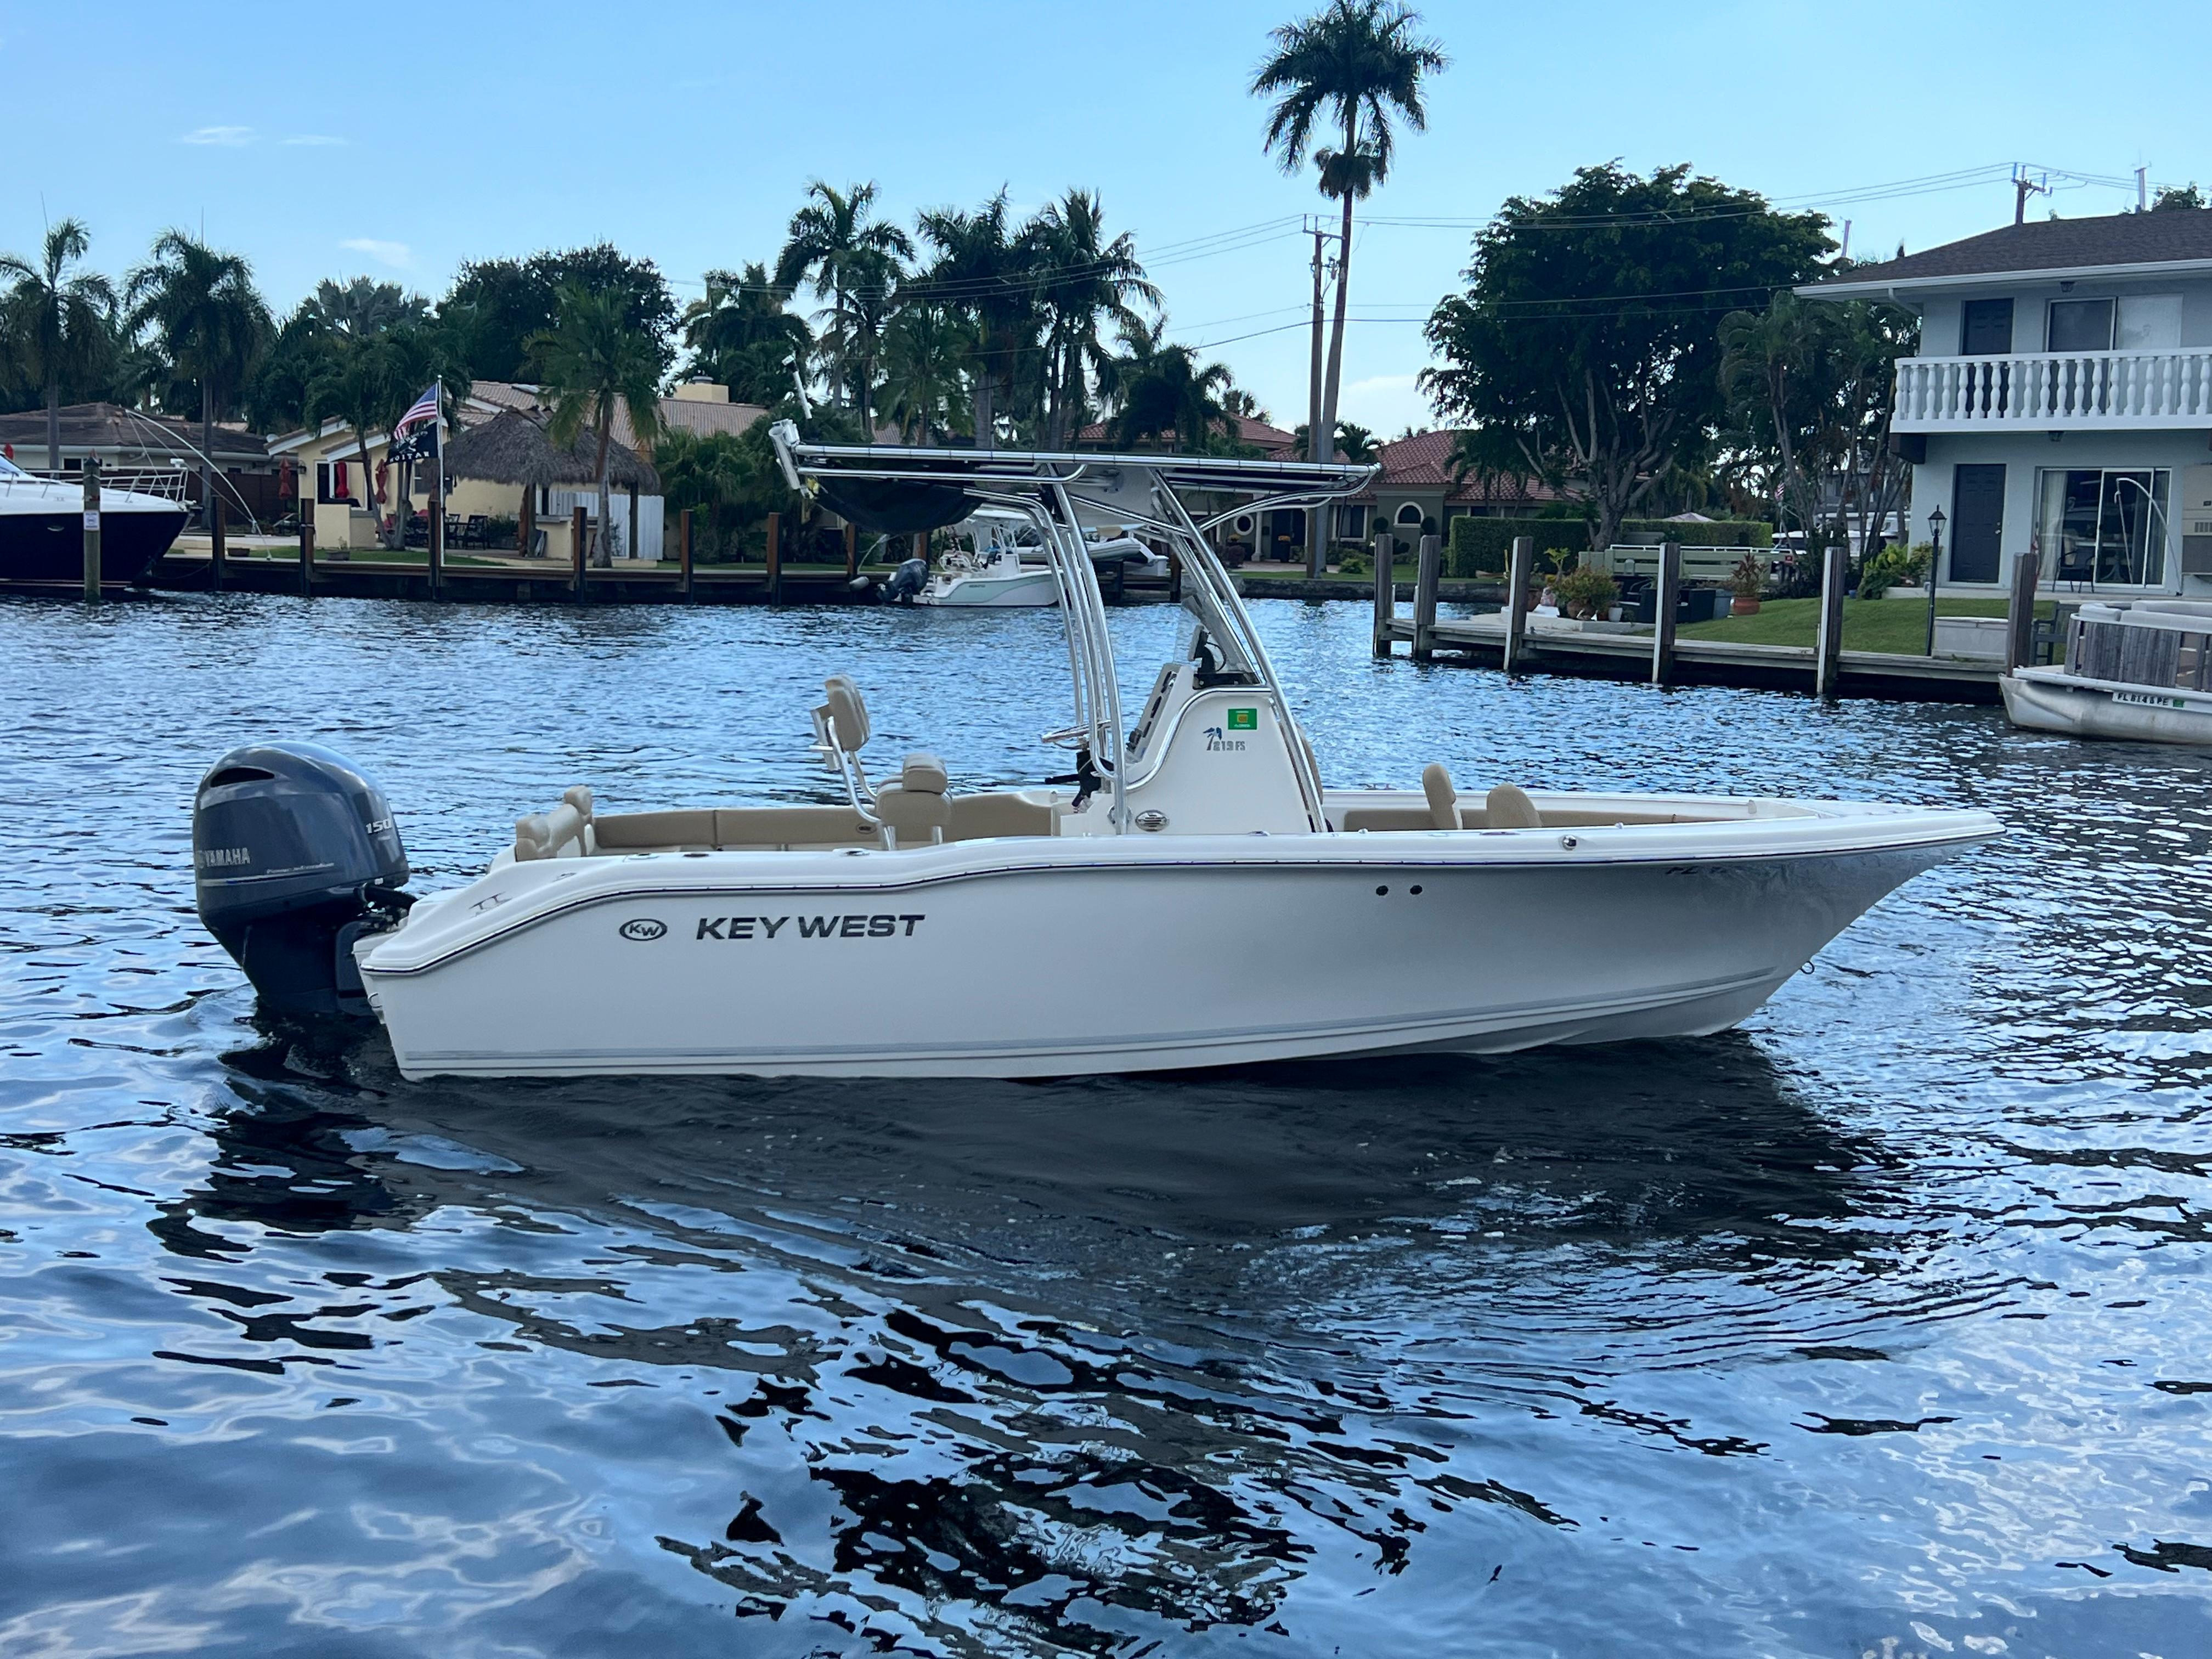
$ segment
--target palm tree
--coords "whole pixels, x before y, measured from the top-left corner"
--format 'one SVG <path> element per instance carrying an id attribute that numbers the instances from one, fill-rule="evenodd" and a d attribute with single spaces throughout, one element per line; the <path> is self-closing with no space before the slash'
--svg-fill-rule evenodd
<path id="1" fill-rule="evenodd" d="M 813 341 L 805 320 L 787 310 L 764 264 L 754 261 L 737 273 L 718 269 L 705 273 L 706 297 L 687 307 L 683 321 L 684 340 L 692 355 L 688 372 L 727 386 L 737 400 L 769 405 L 789 395 Z"/>
<path id="2" fill-rule="evenodd" d="M 878 189 L 873 182 L 854 185 L 842 192 L 818 179 L 809 183 L 808 201 L 790 220 L 786 244 L 777 260 L 774 285 L 788 295 L 805 281 L 827 304 L 823 343 L 830 349 L 833 392 L 860 413 L 865 430 L 873 431 L 870 395 L 877 333 L 900 260 L 912 256 L 911 240 L 895 224 L 869 218 Z"/>
<path id="3" fill-rule="evenodd" d="M 980 448 L 994 447 L 1001 392 L 1011 403 L 1020 359 L 1035 345 L 1042 324 L 1036 275 L 1041 238 L 1031 227 L 1009 228 L 1007 189 L 1003 188 L 974 214 L 944 208 L 920 215 L 920 229 L 939 254 L 926 275 L 908 288 L 915 297 L 957 307 L 975 320 L 976 331 L 974 413 L 975 442 Z"/>
<path id="4" fill-rule="evenodd" d="M 1061 201 L 1047 206 L 1035 224 L 1035 240 L 1041 266 L 1039 295 L 1046 314 L 1046 448 L 1064 450 L 1083 410 L 1085 364 L 1094 368 L 1108 356 L 1098 334 L 1103 325 L 1140 323 L 1133 300 L 1157 308 L 1160 292 L 1146 276 L 1129 232 L 1105 239 L 1101 201 L 1097 193 L 1072 189 Z"/>
<path id="5" fill-rule="evenodd" d="M 306 389 L 304 418 L 316 423 L 334 418 L 343 422 L 353 434 L 370 509 L 380 543 L 389 549 L 404 545 L 404 512 L 393 512 L 387 525 L 376 472 L 370 461 L 370 445 L 403 413 L 434 371 L 423 335 L 416 328 L 404 327 L 389 331 L 337 337 L 319 361 Z"/>
<path id="6" fill-rule="evenodd" d="M 48 468 L 60 471 L 58 412 L 62 385 L 97 379 L 106 364 L 112 342 L 111 320 L 118 307 L 115 293 L 106 276 L 92 273 L 70 274 L 69 268 L 85 256 L 90 239 L 82 221 L 68 217 L 47 231 L 36 264 L 14 253 L 0 254 L 0 276 L 14 282 L 5 301 L 7 327 L 25 377 L 43 390 L 47 419 Z"/>
<path id="7" fill-rule="evenodd" d="M 974 351 L 975 337 L 972 323 L 956 308 L 914 300 L 901 305 L 887 324 L 884 341 L 887 413 L 908 439 L 927 446 L 957 418 L 965 398 L 963 368 Z"/>
<path id="8" fill-rule="evenodd" d="M 561 289 L 556 326 L 532 336 L 526 345 L 540 365 L 546 388 L 555 395 L 549 431 L 556 446 L 571 445 L 587 422 L 595 433 L 599 541 L 594 562 L 603 567 L 611 562 L 608 539 L 611 505 L 608 462 L 612 424 L 618 404 L 627 404 L 633 434 L 641 444 L 649 445 L 659 436 L 659 398 L 660 362 L 655 340 L 629 320 L 626 295 L 611 289 L 587 289 L 570 285 Z"/>
<path id="9" fill-rule="evenodd" d="M 1221 400 L 1231 386 L 1231 370 L 1218 362 L 1200 368 L 1190 347 L 1159 344 L 1158 328 L 1125 331 L 1124 340 L 1133 347 L 1133 356 L 1118 361 L 1114 377 L 1120 409 L 1114 423 L 1115 442 L 1132 447 L 1161 434 L 1181 440 L 1187 451 L 1206 453 L 1209 432 L 1230 419 Z"/>
<path id="10" fill-rule="evenodd" d="M 197 384 L 201 416 L 202 499 L 211 512 L 216 485 L 210 454 L 215 419 L 231 408 L 274 331 L 269 307 L 252 284 L 251 266 L 242 256 L 216 251 L 180 229 L 170 229 L 155 240 L 148 263 L 130 273 L 125 288 L 132 331 L 152 329 L 177 378 Z"/>
<path id="11" fill-rule="evenodd" d="M 1419 15 L 1396 0 L 1333 0 L 1322 11 L 1272 32 L 1273 53 L 1255 74 L 1253 94 L 1273 97 L 1262 149 L 1278 154 L 1286 173 L 1301 170 L 1323 119 L 1341 142 L 1315 151 L 1323 196 L 1340 203 L 1341 215 L 1333 324 L 1323 386 L 1322 416 L 1314 459 L 1332 459 L 1346 316 L 1353 204 L 1385 179 L 1394 153 L 1393 111 L 1416 131 L 1425 130 L 1422 77 L 1443 70 L 1449 62 L 1437 42 L 1414 34 Z M 1317 562 L 1322 550 L 1316 545 L 1309 555 Z"/>
<path id="12" fill-rule="evenodd" d="M 408 295 L 399 285 L 357 275 L 343 284 L 327 278 L 319 281 L 313 294 L 301 307 L 319 326 L 338 334 L 362 337 L 403 322 L 421 322 L 428 313 L 428 302 L 420 295 Z"/>

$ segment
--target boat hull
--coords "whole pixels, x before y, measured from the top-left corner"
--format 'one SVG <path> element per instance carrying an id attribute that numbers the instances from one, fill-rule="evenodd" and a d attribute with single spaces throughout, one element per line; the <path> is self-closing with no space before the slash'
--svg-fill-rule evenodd
<path id="1" fill-rule="evenodd" d="M 987 574 L 955 578 L 941 586 L 933 586 L 917 597 L 916 605 L 951 608 L 1042 608 L 1058 604 L 1057 579 L 1048 568 L 1025 570 L 1012 577 Z"/>
<path id="2" fill-rule="evenodd" d="M 81 508 L 64 512 L 17 512 L 0 514 L 0 582 L 16 584 L 82 584 L 83 569 L 83 516 Z M 105 584 L 142 583 L 185 526 L 188 513 L 182 507 L 103 510 L 101 516 L 101 574 Z"/>
<path id="3" fill-rule="evenodd" d="M 2212 695 L 2081 679 L 2056 670 L 2027 670 L 2007 674 L 1999 682 L 2009 719 L 2022 728 L 2083 737 L 2212 745 Z"/>
<path id="4" fill-rule="evenodd" d="M 628 860 L 574 876 L 495 871 L 399 933 L 359 952 L 363 976 L 406 1076 L 693 1073 L 845 1076 L 1041 1076 L 1174 1069 L 1334 1055 L 1514 1050 L 1536 1045 L 1705 1035 L 1741 1021 L 1865 909 L 1906 879 L 1996 827 L 1978 814 L 1947 835 L 1853 849 L 1608 859 L 1595 842 L 1632 833 L 1331 836 L 1267 846 L 1268 837 L 1148 839 L 1140 858 L 1114 859 L 1057 841 L 984 842 L 869 855 L 735 854 Z M 479 918 L 513 903 L 509 925 L 488 936 Z"/>

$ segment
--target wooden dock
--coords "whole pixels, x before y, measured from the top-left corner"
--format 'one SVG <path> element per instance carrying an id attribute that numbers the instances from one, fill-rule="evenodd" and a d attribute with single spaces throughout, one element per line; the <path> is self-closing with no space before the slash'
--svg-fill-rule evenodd
<path id="1" fill-rule="evenodd" d="M 2002 701 L 1998 681 L 2008 665 L 2027 663 L 2032 649 L 2038 562 L 2033 554 L 2019 558 L 2008 606 L 2006 656 L 2002 659 L 1845 650 L 1841 646 L 1846 555 L 1841 547 L 1826 550 L 1816 645 L 1803 647 L 1677 637 L 1675 617 L 1680 585 L 1680 554 L 1674 543 L 1662 549 L 1655 609 L 1660 620 L 1646 629 L 1593 628 L 1528 614 L 1534 581 L 1532 539 L 1516 538 L 1507 574 L 1505 605 L 1496 613 L 1455 620 L 1437 617 L 1442 538 L 1423 537 L 1411 615 L 1399 613 L 1397 585 L 1378 574 L 1374 593 L 1373 652 L 1390 656 L 1402 642 L 1417 660 L 1431 660 L 1440 651 L 1512 672 L 1540 672 L 1661 684 L 1714 684 L 1896 700 L 1989 703 Z"/>

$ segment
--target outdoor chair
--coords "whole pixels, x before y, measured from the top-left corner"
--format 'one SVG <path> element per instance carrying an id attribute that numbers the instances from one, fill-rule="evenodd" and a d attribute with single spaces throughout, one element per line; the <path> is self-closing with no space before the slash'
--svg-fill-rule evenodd
<path id="1" fill-rule="evenodd" d="M 465 545 L 463 521 L 459 516 L 447 514 L 444 517 L 443 545 L 449 549 Z"/>
<path id="2" fill-rule="evenodd" d="M 467 518 L 460 544 L 477 548 L 488 548 L 488 514 L 472 514 Z"/>

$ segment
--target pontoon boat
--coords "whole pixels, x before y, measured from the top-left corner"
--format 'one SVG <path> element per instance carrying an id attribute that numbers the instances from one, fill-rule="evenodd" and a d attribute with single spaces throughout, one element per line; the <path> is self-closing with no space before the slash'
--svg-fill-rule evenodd
<path id="1" fill-rule="evenodd" d="M 2021 727 L 2082 736 L 2212 744 L 2212 602 L 2177 599 L 2084 604 L 2070 622 L 2063 665 L 2014 668 L 1999 680 L 2008 715 Z"/>
<path id="2" fill-rule="evenodd" d="M 1422 1051 L 1467 1052 L 1716 1032 L 1746 1018 L 1866 908 L 1911 876 L 2000 830 L 1983 811 L 1769 799 L 1527 791 L 1504 778 L 1464 788 L 1479 761 L 1431 763 L 1416 790 L 1331 789 L 1207 532 L 1234 512 L 1329 504 L 1361 489 L 1372 467 L 1172 457 L 820 447 L 781 425 L 775 445 L 791 481 L 866 529 L 911 536 L 996 507 L 1033 525 L 1060 599 L 1073 693 L 1069 722 L 1042 738 L 1066 758 L 1031 787 L 962 792 L 935 755 L 911 753 L 872 777 L 870 714 L 854 678 L 828 675 L 812 736 L 839 793 L 819 806 L 696 804 L 613 812 L 585 785 L 518 822 L 514 838 L 473 881 L 415 902 L 391 809 L 360 769 L 311 746 L 268 744 L 226 756 L 200 787 L 194 831 L 200 913 L 277 1014 L 374 1010 L 406 1076 L 672 1073 L 1036 1076 Z M 1127 718 L 1095 570 L 1083 543 L 1086 525 L 1137 526 L 1180 556 L 1188 619 L 1178 650 Z"/>

